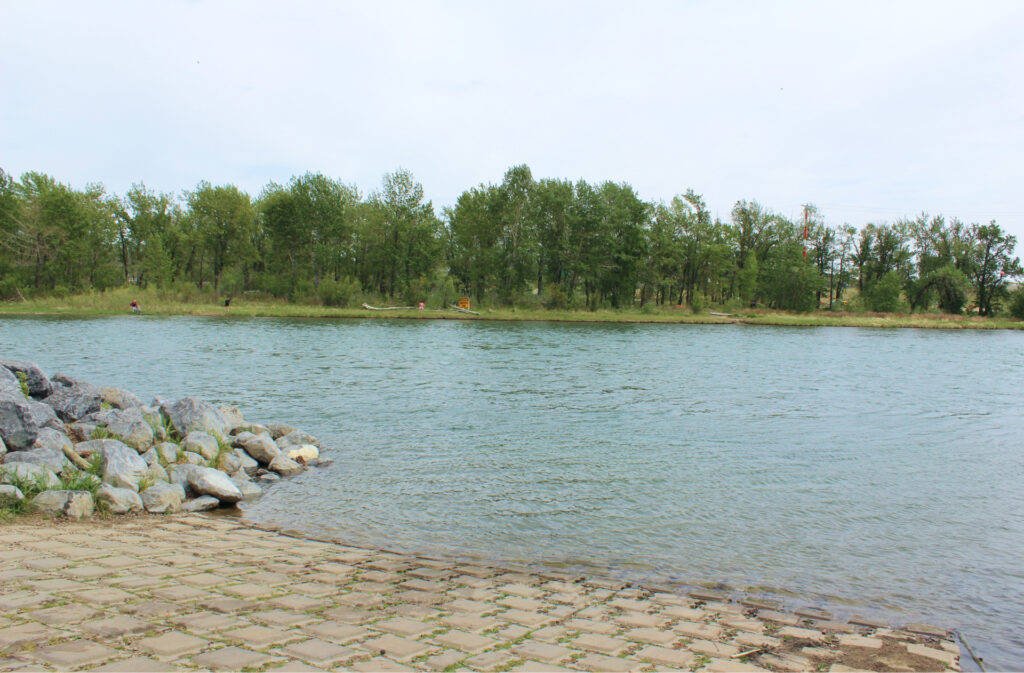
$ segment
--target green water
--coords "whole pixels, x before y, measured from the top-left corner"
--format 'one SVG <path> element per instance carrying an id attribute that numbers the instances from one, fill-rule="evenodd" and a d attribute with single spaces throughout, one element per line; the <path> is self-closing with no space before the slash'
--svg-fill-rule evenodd
<path id="1" fill-rule="evenodd" d="M 280 484 L 244 513 L 247 518 L 362 544 L 435 554 L 601 569 L 642 581 L 716 582 L 778 596 L 791 605 L 820 604 L 840 614 L 873 614 L 900 621 L 929 621 L 960 629 L 988 663 L 1006 668 L 1024 663 L 1024 563 L 1024 401 L 1024 334 L 833 328 L 388 321 L 163 319 L 145 316 L 95 319 L 0 318 L 0 351 L 101 384 L 119 385 L 145 397 L 194 395 L 238 405 L 249 419 L 288 422 L 316 434 L 333 447 L 334 465 Z"/>

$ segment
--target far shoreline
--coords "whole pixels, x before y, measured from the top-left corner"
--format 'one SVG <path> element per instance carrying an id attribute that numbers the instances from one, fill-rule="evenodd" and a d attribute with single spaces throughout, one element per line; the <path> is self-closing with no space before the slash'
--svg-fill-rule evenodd
<path id="1" fill-rule="evenodd" d="M 984 318 L 975 316 L 928 314 L 797 313 L 766 310 L 752 310 L 720 315 L 707 312 L 693 313 L 686 309 L 659 309 L 649 314 L 637 309 L 592 311 L 547 309 L 483 308 L 476 315 L 438 308 L 379 311 L 363 309 L 327 307 L 317 305 L 236 301 L 226 308 L 207 303 L 163 302 L 142 303 L 143 316 L 167 317 L 340 319 L 405 320 L 458 320 L 463 321 L 628 324 L 731 325 L 786 327 L 848 327 L 894 329 L 982 330 L 1024 330 L 1024 321 L 1007 318 Z M 54 299 L 0 304 L 0 317 L 39 317 L 58 316 L 83 318 L 132 315 L 129 310 L 110 306 L 105 302 L 88 301 L 93 297 L 72 297 L 66 300 Z"/>

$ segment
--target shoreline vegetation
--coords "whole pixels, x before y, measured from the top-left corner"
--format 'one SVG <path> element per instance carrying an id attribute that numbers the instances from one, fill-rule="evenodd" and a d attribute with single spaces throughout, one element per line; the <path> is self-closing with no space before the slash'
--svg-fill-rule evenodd
<path id="1" fill-rule="evenodd" d="M 364 317 L 360 305 L 447 307 L 465 297 L 489 319 L 656 322 L 721 322 L 730 318 L 754 324 L 975 327 L 975 322 L 945 315 L 1024 320 L 1024 268 L 1016 254 L 1017 238 L 992 221 L 984 225 L 925 213 L 893 222 L 833 223 L 811 203 L 787 217 L 754 201 L 738 200 L 725 219 L 714 216 L 702 196 L 690 189 L 667 202 L 642 199 L 628 183 L 536 179 L 527 165 L 510 167 L 500 184 L 484 184 L 465 190 L 452 205 L 438 209 L 407 169 L 385 175 L 379 190 L 366 195 L 354 186 L 316 172 L 293 177 L 287 184 L 270 183 L 255 197 L 230 184 L 215 186 L 203 180 L 192 190 L 159 194 L 139 182 L 121 197 L 95 183 L 80 191 L 43 173 L 29 172 L 17 179 L 0 168 L 0 301 L 29 303 L 0 312 L 76 310 L 118 312 L 122 307 L 105 302 L 106 291 L 159 292 L 135 297 L 149 313 L 212 313 L 206 304 L 248 303 L 216 314 Z M 188 306 L 160 306 L 165 298 Z"/>
<path id="2" fill-rule="evenodd" d="M 1011 318 L 928 313 L 799 312 L 764 309 L 729 310 L 725 308 L 695 312 L 684 306 L 644 309 L 634 308 L 589 310 L 499 307 L 473 307 L 475 315 L 440 306 L 383 311 L 360 308 L 336 307 L 269 299 L 251 300 L 241 297 L 233 299 L 227 307 L 217 298 L 186 298 L 155 289 L 120 288 L 103 292 L 92 292 L 61 297 L 48 297 L 0 303 L 0 317 L 39 315 L 50 316 L 107 316 L 129 314 L 131 301 L 137 301 L 144 315 L 168 317 L 175 316 L 250 318 L 261 317 L 298 318 L 405 320 L 479 320 L 510 322 L 543 322 L 667 324 L 730 324 L 803 327 L 848 327 L 993 330 L 998 329 L 1024 330 L 1024 321 Z"/>

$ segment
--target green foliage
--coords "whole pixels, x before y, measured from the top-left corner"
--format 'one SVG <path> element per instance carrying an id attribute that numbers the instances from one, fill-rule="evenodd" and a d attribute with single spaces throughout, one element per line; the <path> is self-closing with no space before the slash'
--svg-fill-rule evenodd
<path id="1" fill-rule="evenodd" d="M 110 439 L 115 437 L 105 426 L 99 425 L 94 428 L 90 436 L 90 438 L 94 440 L 101 439 Z"/>
<path id="2" fill-rule="evenodd" d="M 22 394 L 27 400 L 30 396 L 29 387 L 27 381 L 27 374 L 19 370 L 16 374 Z"/>
<path id="3" fill-rule="evenodd" d="M 275 299 L 334 307 L 357 307 L 362 301 L 447 306 L 461 296 L 471 296 L 475 307 L 510 307 L 518 310 L 586 308 L 591 311 L 670 306 L 757 306 L 797 311 L 845 307 L 844 291 L 855 286 L 866 309 L 904 309 L 889 274 L 897 274 L 911 310 L 956 313 L 973 300 L 982 316 L 995 314 L 1008 299 L 1012 281 L 1024 274 L 1015 252 L 1016 240 L 993 222 L 983 226 L 938 217 L 854 226 L 830 226 L 815 206 L 807 205 L 804 217 L 794 222 L 748 199 L 736 202 L 727 221 L 716 219 L 700 195 L 689 189 L 665 202 L 645 203 L 627 183 L 537 179 L 527 165 L 510 166 L 498 184 L 481 184 L 462 193 L 441 220 L 410 171 L 400 169 L 384 176 L 379 190 L 365 198 L 355 187 L 315 172 L 292 177 L 286 184 L 269 183 L 255 201 L 235 186 L 201 182 L 183 197 L 153 192 L 140 182 L 122 196 L 107 195 L 99 184 L 75 189 L 41 173 L 27 172 L 17 180 L 0 169 L 0 299 L 18 301 L 62 297 L 69 305 L 88 292 L 98 303 L 126 288 L 158 290 L 164 300 L 224 307 L 224 299 Z"/>
<path id="4" fill-rule="evenodd" d="M 1018 319 L 1024 320 L 1024 285 L 1016 287 L 1018 288 L 1010 295 L 1009 310 L 1011 316 Z"/>
<path id="5" fill-rule="evenodd" d="M 60 476 L 60 490 L 87 491 L 95 495 L 103 481 L 98 476 L 89 472 L 84 472 L 72 467 L 68 467 Z"/>
<path id="6" fill-rule="evenodd" d="M 894 271 L 889 271 L 871 285 L 865 293 L 866 304 L 870 311 L 892 313 L 900 310 L 901 304 L 902 281 L 899 275 Z"/>

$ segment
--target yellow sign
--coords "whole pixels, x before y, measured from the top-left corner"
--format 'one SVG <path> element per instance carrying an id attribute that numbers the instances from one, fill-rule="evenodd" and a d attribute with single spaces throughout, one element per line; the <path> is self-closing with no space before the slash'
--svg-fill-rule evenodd
<path id="1" fill-rule="evenodd" d="M 463 297 L 459 299 L 458 305 L 460 309 L 470 309 L 470 299 L 467 297 Z"/>

